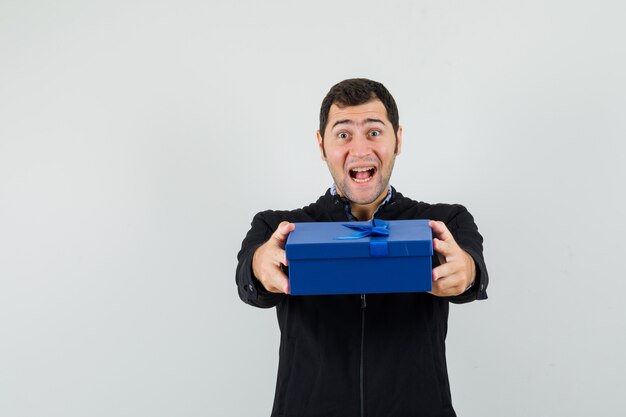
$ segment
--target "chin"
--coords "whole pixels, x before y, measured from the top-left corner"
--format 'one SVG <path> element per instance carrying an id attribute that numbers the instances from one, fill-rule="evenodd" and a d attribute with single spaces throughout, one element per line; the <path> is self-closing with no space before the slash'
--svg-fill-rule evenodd
<path id="1" fill-rule="evenodd" d="M 380 184 L 371 184 L 371 187 L 366 188 L 361 186 L 353 187 L 347 187 L 344 196 L 354 203 L 361 205 L 366 205 L 370 204 L 374 202 L 385 192 L 386 188 L 384 185 L 379 183 Z"/>

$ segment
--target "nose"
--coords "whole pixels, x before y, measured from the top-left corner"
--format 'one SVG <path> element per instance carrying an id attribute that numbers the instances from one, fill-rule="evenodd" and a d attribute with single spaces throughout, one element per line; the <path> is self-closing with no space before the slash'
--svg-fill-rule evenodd
<path id="1" fill-rule="evenodd" d="M 371 152 L 371 144 L 367 136 L 360 133 L 356 133 L 353 137 L 352 141 L 350 143 L 350 155 L 356 157 L 361 158 L 370 154 Z"/>

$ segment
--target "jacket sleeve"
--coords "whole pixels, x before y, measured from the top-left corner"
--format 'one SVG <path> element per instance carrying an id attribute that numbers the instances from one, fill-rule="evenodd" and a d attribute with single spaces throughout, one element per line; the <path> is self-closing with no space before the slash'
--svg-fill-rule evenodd
<path id="1" fill-rule="evenodd" d="M 465 207 L 458 205 L 454 215 L 445 222 L 448 228 L 461 248 L 467 252 L 474 260 L 476 267 L 476 278 L 474 284 L 464 293 L 454 297 L 449 298 L 450 302 L 458 304 L 465 303 L 477 300 L 487 299 L 487 295 L 486 291 L 489 280 L 488 274 L 483 256 L 482 236 L 480 234 L 472 216 Z"/>
<path id="2" fill-rule="evenodd" d="M 257 214 L 253 219 L 251 227 L 243 241 L 241 249 L 237 255 L 238 261 L 235 278 L 238 290 L 239 297 L 246 303 L 256 307 L 265 308 L 273 307 L 280 303 L 286 295 L 268 292 L 254 275 L 252 269 L 252 259 L 257 248 L 267 241 L 273 233 L 276 226 L 272 226 L 265 220 L 267 211 Z"/>

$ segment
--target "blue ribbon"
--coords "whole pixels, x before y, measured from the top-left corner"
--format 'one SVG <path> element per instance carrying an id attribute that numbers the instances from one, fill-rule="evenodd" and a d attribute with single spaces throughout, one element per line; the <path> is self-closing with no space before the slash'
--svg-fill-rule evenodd
<path id="1" fill-rule="evenodd" d="M 371 237 L 370 242 L 370 255 L 376 257 L 381 257 L 388 256 L 388 251 L 387 238 L 389 235 L 389 224 L 383 220 L 377 219 L 373 219 L 371 225 L 342 224 L 344 226 L 357 231 L 358 232 L 351 235 L 337 237 L 334 239 L 343 240 L 349 240 L 360 239 L 366 237 Z"/>

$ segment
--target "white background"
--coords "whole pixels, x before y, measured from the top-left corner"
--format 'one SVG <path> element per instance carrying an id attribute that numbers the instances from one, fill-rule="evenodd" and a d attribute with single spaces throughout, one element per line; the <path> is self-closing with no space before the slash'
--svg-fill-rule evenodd
<path id="1" fill-rule="evenodd" d="M 0 11 L 0 416 L 269 416 L 275 384 L 279 336 L 274 310 L 254 309 L 238 300 L 234 279 L 237 252 L 254 213 L 268 208 L 291 209 L 313 202 L 332 183 L 314 140 L 320 102 L 332 84 L 355 75 L 383 81 L 398 101 L 405 142 L 391 184 L 416 200 L 464 203 L 474 215 L 485 240 L 485 254 L 491 278 L 489 300 L 451 308 L 448 359 L 453 398 L 459 416 L 528 417 L 625 416 L 624 236 L 626 105 L 625 3 L 620 1 L 397 1 L 301 2 L 121 1 L 53 1 L 1 0 Z"/>

